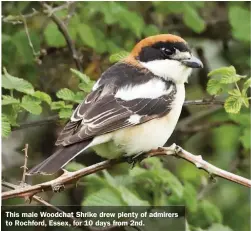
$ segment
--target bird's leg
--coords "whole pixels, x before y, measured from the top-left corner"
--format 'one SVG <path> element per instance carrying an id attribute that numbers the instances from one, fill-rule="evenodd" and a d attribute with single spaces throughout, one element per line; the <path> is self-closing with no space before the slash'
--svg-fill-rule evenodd
<path id="1" fill-rule="evenodd" d="M 144 158 L 145 160 L 145 154 L 147 153 L 141 153 L 143 152 L 139 153 L 133 156 L 130 156 L 126 157 L 126 161 L 131 165 L 131 169 L 135 167 L 136 163 L 140 163 Z"/>

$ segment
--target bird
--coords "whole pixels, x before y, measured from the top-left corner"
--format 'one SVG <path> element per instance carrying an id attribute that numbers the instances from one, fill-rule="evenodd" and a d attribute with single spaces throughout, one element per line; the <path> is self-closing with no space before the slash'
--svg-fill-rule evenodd
<path id="1" fill-rule="evenodd" d="M 164 146 L 174 130 L 180 115 L 185 98 L 185 86 L 191 73 L 194 68 L 203 68 L 202 62 L 192 54 L 190 47 L 184 39 L 179 36 L 171 34 L 159 34 L 142 39 L 137 43 L 127 57 L 116 63 L 110 67 L 104 72 L 94 85 L 91 91 L 82 102 L 77 106 L 70 119 L 61 132 L 55 144 L 59 149 L 45 160 L 27 172 L 28 175 L 39 174 L 53 174 L 61 169 L 74 158 L 89 148 L 93 149 L 99 156 L 108 159 L 114 159 L 122 157 L 133 157 Z"/>

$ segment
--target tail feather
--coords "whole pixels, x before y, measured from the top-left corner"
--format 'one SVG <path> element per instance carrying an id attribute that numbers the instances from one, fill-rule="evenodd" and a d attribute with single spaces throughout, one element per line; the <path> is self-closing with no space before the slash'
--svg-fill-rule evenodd
<path id="1" fill-rule="evenodd" d="M 63 147 L 59 149 L 49 157 L 45 160 L 27 172 L 27 175 L 42 174 L 48 174 L 48 175 L 56 173 L 59 169 L 63 167 L 70 161 L 75 157 L 88 148 L 88 144 L 90 144 L 91 140 L 86 140 L 88 141 L 85 141 L 64 147 Z"/>

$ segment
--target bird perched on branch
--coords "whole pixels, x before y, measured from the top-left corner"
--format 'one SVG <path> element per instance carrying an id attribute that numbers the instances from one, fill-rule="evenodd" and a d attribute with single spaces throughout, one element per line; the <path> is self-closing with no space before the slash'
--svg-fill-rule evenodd
<path id="1" fill-rule="evenodd" d="M 167 34 L 161 34 L 143 39 L 135 46 L 128 57 L 112 66 L 102 74 L 87 97 L 76 109 L 73 113 L 70 120 L 63 129 L 56 142 L 59 148 L 55 153 L 41 163 L 30 170 L 27 174 L 53 174 L 86 149 L 91 148 L 95 150 L 98 155 L 108 159 L 112 159 L 124 156 L 135 156 L 148 151 L 155 149 L 164 145 L 171 135 L 177 123 L 185 97 L 185 90 L 184 85 L 192 71 L 193 68 L 202 68 L 203 64 L 200 60 L 193 56 L 185 40 L 178 36 Z"/>

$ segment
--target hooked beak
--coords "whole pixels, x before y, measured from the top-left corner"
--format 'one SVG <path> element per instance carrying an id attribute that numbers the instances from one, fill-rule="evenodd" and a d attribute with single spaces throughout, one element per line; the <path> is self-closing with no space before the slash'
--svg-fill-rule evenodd
<path id="1" fill-rule="evenodd" d="M 186 66 L 192 68 L 203 68 L 203 63 L 197 58 L 193 56 L 189 59 L 183 60 L 182 59 L 182 63 Z"/>

